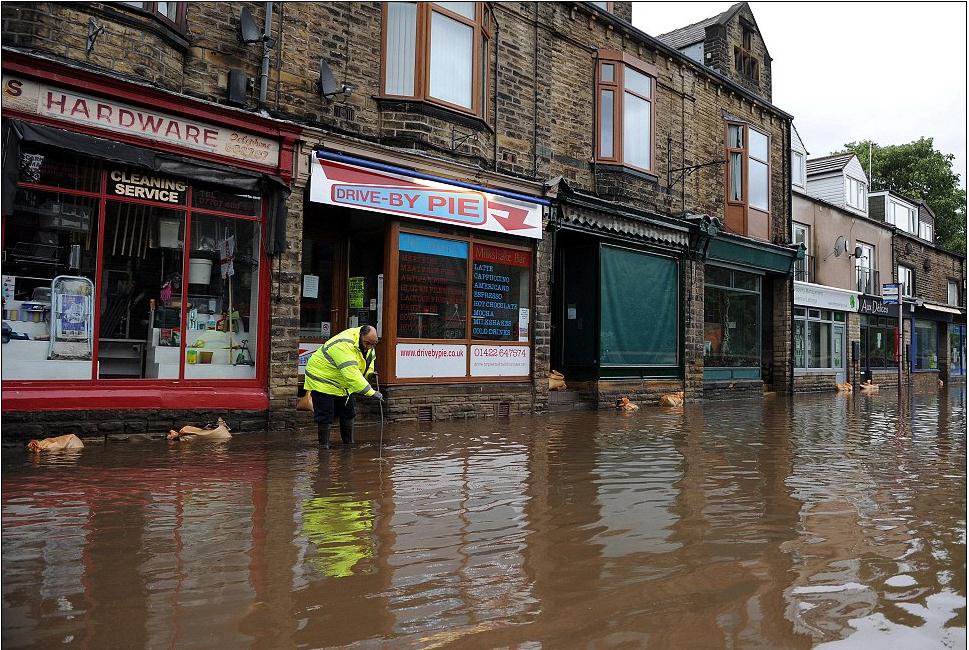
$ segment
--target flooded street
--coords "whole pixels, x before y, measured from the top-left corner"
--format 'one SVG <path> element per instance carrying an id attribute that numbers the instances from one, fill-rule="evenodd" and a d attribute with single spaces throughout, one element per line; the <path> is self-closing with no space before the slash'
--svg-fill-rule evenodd
<path id="1" fill-rule="evenodd" d="M 966 644 L 966 390 L 962 387 L 914 397 L 912 411 L 899 431 L 893 392 L 875 397 L 824 395 L 704 404 L 677 411 L 646 408 L 630 415 L 601 411 L 518 419 L 388 426 L 381 452 L 376 427 L 360 430 L 360 447 L 320 451 L 313 434 L 240 435 L 227 443 L 116 442 L 32 458 L 20 448 L 4 448 L 2 484 L 2 640 L 4 648 L 242 648 L 330 647 L 479 648 L 655 647 L 660 648 L 959 648 Z"/>

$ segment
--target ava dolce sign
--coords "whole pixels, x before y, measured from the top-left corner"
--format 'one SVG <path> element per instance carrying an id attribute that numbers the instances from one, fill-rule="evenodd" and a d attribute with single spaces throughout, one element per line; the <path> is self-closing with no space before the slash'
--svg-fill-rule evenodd
<path id="1" fill-rule="evenodd" d="M 859 301 L 858 313 L 861 314 L 881 316 L 897 316 L 897 310 L 893 310 L 890 305 L 885 305 L 881 298 L 867 297 L 861 297 Z"/>
<path id="2" fill-rule="evenodd" d="M 858 300 L 857 293 L 823 286 L 795 281 L 794 286 L 794 304 L 798 306 L 814 307 L 842 311 L 856 311 L 858 307 Z"/>
<path id="3" fill-rule="evenodd" d="M 3 108 L 103 129 L 160 142 L 274 167 L 279 163 L 279 144 L 273 140 L 225 128 L 216 124 L 186 120 L 167 113 L 79 93 L 18 77 L 3 75 L 2 82 Z"/>

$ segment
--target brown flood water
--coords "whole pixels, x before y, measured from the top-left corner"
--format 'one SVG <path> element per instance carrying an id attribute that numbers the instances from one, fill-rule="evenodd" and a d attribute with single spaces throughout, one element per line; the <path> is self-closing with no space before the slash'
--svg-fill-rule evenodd
<path id="1" fill-rule="evenodd" d="M 364 443 L 352 450 L 319 451 L 313 435 L 244 435 L 222 444 L 149 442 L 91 445 L 77 453 L 30 457 L 18 447 L 2 451 L 2 643 L 4 648 L 307 648 L 341 646 L 365 648 L 808 648 L 958 648 L 966 645 L 966 388 L 949 388 L 916 398 L 900 432 L 891 395 L 846 397 L 830 395 L 707 404 L 675 412 L 649 408 L 627 416 L 612 412 L 387 427 L 379 463 L 376 428 L 357 430 Z"/>

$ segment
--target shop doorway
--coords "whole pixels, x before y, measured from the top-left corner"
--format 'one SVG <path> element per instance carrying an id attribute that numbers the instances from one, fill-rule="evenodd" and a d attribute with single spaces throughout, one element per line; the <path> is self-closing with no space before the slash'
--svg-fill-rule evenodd
<path id="1" fill-rule="evenodd" d="M 383 216 L 319 205 L 304 219 L 299 340 L 301 374 L 310 354 L 328 339 L 347 328 L 368 325 L 376 327 L 381 336 L 383 325 L 384 250 L 386 222 Z"/>

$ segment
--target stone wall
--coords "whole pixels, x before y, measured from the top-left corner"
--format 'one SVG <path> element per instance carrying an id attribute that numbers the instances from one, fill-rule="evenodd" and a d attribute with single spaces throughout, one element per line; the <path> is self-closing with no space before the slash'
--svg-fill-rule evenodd
<path id="1" fill-rule="evenodd" d="M 728 381 L 708 381 L 703 384 L 703 398 L 707 400 L 742 399 L 745 398 L 762 398 L 764 391 L 764 383 L 760 380 L 732 380 Z"/>
<path id="2" fill-rule="evenodd" d="M 959 307 L 966 308 L 966 298 L 962 289 L 966 271 L 965 258 L 943 250 L 920 239 L 897 231 L 893 243 L 895 266 L 902 265 L 912 268 L 915 280 L 915 296 L 924 300 L 940 304 L 947 304 L 948 297 L 947 290 L 948 280 L 956 280 L 959 293 Z M 894 281 L 897 281 L 897 268 L 893 269 Z"/>
<path id="3" fill-rule="evenodd" d="M 828 392 L 837 390 L 836 374 L 832 372 L 821 373 L 799 373 L 794 375 L 794 392 L 798 393 L 807 392 Z"/>
<path id="4" fill-rule="evenodd" d="M 156 438 L 164 437 L 169 431 L 187 425 L 202 427 L 208 423 L 215 423 L 219 417 L 223 418 L 233 434 L 262 431 L 268 428 L 266 411 L 222 411 L 163 409 L 143 410 L 87 410 L 20 412 L 3 412 L 3 441 L 20 441 L 35 438 L 53 437 L 72 433 L 83 439 L 88 438 L 116 439 L 135 435 Z"/>

